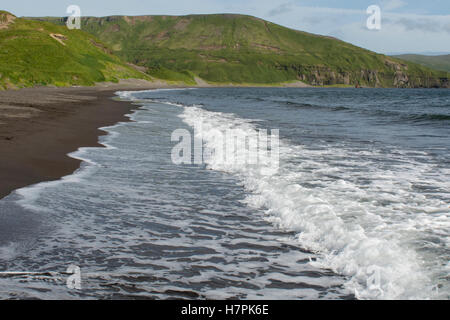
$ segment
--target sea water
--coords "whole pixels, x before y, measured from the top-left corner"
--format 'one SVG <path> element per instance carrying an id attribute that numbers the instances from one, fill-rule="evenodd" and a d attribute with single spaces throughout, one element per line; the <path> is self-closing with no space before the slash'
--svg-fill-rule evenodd
<path id="1" fill-rule="evenodd" d="M 128 116 L 133 121 L 102 129 L 109 133 L 99 141 L 107 148 L 82 148 L 70 156 L 84 160 L 77 172 L 58 181 L 42 183 L 16 191 L 0 202 L 0 298 L 85 299 L 142 298 L 327 299 L 448 299 L 450 262 L 450 91 L 410 89 L 206 88 L 201 89 L 118 92 L 118 97 L 135 102 L 137 110 Z M 212 131 L 239 130 L 245 132 L 279 129 L 279 169 L 268 173 L 261 166 L 225 165 L 210 158 L 201 163 L 174 165 L 171 156 L 175 143 L 170 139 L 176 129 L 185 129 L 210 148 L 219 148 Z M 68 265 L 80 266 L 82 290 L 71 289 L 66 285 Z"/>

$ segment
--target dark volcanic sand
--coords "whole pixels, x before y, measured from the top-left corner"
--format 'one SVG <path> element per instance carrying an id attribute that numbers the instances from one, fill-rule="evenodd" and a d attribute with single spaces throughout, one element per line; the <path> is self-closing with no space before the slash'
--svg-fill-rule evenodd
<path id="1" fill-rule="evenodd" d="M 108 87 L 58 88 L 33 88 L 10 91 L 0 91 L 0 198 L 4 197 L 16 189 L 40 182 L 55 180 L 72 173 L 80 167 L 80 161 L 66 155 L 82 147 L 99 146 L 98 141 L 99 136 L 105 133 L 98 128 L 129 120 L 124 116 L 135 107 L 128 102 L 113 100 L 114 92 L 118 90 L 144 89 L 143 83 L 135 87 L 115 85 Z"/>

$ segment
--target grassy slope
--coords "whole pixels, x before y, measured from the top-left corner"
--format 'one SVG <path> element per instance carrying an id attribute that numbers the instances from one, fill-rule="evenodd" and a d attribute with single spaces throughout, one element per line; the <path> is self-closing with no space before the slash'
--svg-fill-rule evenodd
<path id="1" fill-rule="evenodd" d="M 450 55 L 429 56 L 423 55 L 407 54 L 402 55 L 398 55 L 394 57 L 419 64 L 423 65 L 429 68 L 450 72 Z"/>
<path id="2" fill-rule="evenodd" d="M 217 15 L 161 16 L 82 18 L 82 29 L 93 34 L 110 45 L 117 54 L 130 62 L 148 67 L 149 73 L 160 78 L 172 80 L 181 80 L 193 83 L 195 75 L 213 83 L 251 83 L 266 84 L 300 80 L 315 85 L 358 84 L 372 86 L 439 86 L 439 77 L 446 77 L 446 74 L 433 71 L 422 66 L 377 54 L 335 39 L 293 30 L 250 16 L 221 14 Z M 54 23 L 63 23 L 62 19 L 46 18 Z"/>
<path id="3" fill-rule="evenodd" d="M 46 22 L 32 21 L 17 18 L 4 11 L 0 11 L 0 89 L 41 85 L 54 85 L 58 86 L 77 85 L 92 85 L 96 82 L 107 81 L 115 82 L 122 78 L 147 78 L 147 76 L 124 63 L 117 57 L 109 53 L 105 45 L 88 33 L 78 30 L 69 30 L 65 27 Z M 53 34 L 59 36 L 62 43 L 50 36 Z M 7 19 L 11 20 L 9 24 L 4 24 Z"/>

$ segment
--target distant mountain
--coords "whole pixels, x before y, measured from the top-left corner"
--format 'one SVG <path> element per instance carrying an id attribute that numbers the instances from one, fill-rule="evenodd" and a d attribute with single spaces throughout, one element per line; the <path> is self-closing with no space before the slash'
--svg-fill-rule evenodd
<path id="1" fill-rule="evenodd" d="M 429 55 L 407 54 L 397 55 L 394 57 L 401 59 L 419 64 L 427 67 L 432 69 L 450 72 L 450 54 L 444 55 L 435 55 L 431 56 Z"/>
<path id="2" fill-rule="evenodd" d="M 82 18 L 82 29 L 94 35 L 109 45 L 117 55 L 130 62 L 146 67 L 149 74 L 156 77 L 169 80 L 179 80 L 192 84 L 201 81 L 217 84 L 271 84 L 300 81 L 313 85 L 337 85 L 381 87 L 435 87 L 448 86 L 448 73 L 435 71 L 419 65 L 369 51 L 331 37 L 322 36 L 294 30 L 250 16 L 226 14 L 208 15 L 168 16 L 115 16 L 99 18 L 89 17 Z M 30 18 L 50 21 L 57 24 L 63 24 L 66 18 Z"/>
<path id="3" fill-rule="evenodd" d="M 46 22 L 25 20 L 17 17 L 6 11 L 0 11 L 0 89 L 23 87 L 38 85 L 54 85 L 58 86 L 79 85 L 91 85 L 96 82 L 107 81 L 116 81 L 122 78 L 149 78 L 148 76 L 128 65 L 112 54 L 111 50 L 99 40 L 92 35 L 79 30 L 72 30 Z"/>
<path id="4" fill-rule="evenodd" d="M 397 56 L 409 54 L 421 55 L 430 56 L 446 55 L 450 54 L 450 52 L 445 52 L 429 51 L 425 51 L 423 52 L 416 52 L 412 53 L 410 52 L 406 53 L 404 52 L 389 52 L 385 53 L 385 55 L 392 56 Z"/>

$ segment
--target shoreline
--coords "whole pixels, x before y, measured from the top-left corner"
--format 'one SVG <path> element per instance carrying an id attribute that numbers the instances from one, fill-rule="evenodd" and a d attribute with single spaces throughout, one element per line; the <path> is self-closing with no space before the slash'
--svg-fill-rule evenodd
<path id="1" fill-rule="evenodd" d="M 131 121 L 126 115 L 138 108 L 129 101 L 122 101 L 114 98 L 117 91 L 128 91 L 174 88 L 185 88 L 189 86 L 171 85 L 160 81 L 150 82 L 143 80 L 124 80 L 117 84 L 101 83 L 93 87 L 66 87 L 62 88 L 44 87 L 27 88 L 16 90 L 0 91 L 0 164 L 0 200 L 18 189 L 42 182 L 55 181 L 73 173 L 80 168 L 82 160 L 76 159 L 68 155 L 83 147 L 105 147 L 98 142 L 101 136 L 108 134 L 100 128 L 113 125 L 118 123 Z M 212 86 L 192 86 L 196 87 L 214 87 Z"/>
<path id="2" fill-rule="evenodd" d="M 139 107 L 128 101 L 121 101 L 114 98 L 117 91 L 129 91 L 163 88 L 169 88 L 170 86 L 142 81 L 130 81 L 119 84 L 103 84 L 93 87 L 80 87 L 58 88 L 45 87 L 14 90 L 0 91 L 0 163 L 0 200 L 18 189 L 43 182 L 56 181 L 75 172 L 80 167 L 82 160 L 73 158 L 69 155 L 83 147 L 105 147 L 98 142 L 100 137 L 108 134 L 100 128 L 114 125 L 118 123 L 132 121 L 126 116 Z"/>
<path id="3" fill-rule="evenodd" d="M 129 91 L 176 88 L 185 88 L 190 87 L 158 81 L 151 82 L 143 80 L 131 79 L 121 81 L 117 84 L 109 83 L 100 83 L 92 87 L 35 87 L 0 91 L 0 159 L 0 200 L 9 195 L 16 190 L 42 182 L 57 181 L 63 177 L 74 173 L 80 166 L 83 161 L 69 155 L 83 147 L 105 147 L 98 142 L 100 137 L 108 134 L 100 128 L 111 126 L 121 122 L 127 122 L 131 121 L 126 115 L 139 108 L 130 101 L 122 101 L 114 98 L 117 91 Z M 194 87 L 214 87 L 209 85 L 203 84 Z"/>

